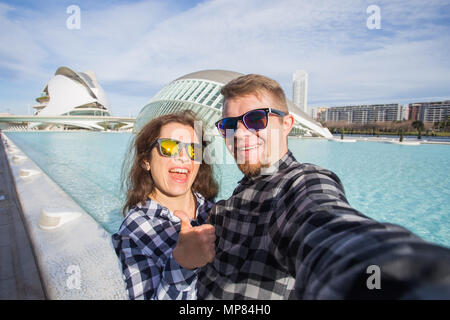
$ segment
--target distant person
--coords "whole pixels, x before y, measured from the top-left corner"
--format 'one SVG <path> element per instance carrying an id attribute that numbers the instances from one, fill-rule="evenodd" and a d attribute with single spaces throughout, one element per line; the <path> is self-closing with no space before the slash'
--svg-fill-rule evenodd
<path id="1" fill-rule="evenodd" d="M 313 164 L 299 163 L 288 149 L 288 135 L 294 125 L 294 117 L 289 113 L 284 92 L 277 82 L 264 76 L 251 74 L 234 79 L 222 88 L 221 92 L 224 97 L 223 118 L 216 124 L 244 176 L 229 199 L 220 201 L 211 209 L 210 222 L 215 228 L 217 238 L 215 259 L 200 270 L 198 284 L 198 299 L 369 299 L 373 298 L 396 299 L 450 299 L 450 250 L 424 241 L 403 227 L 387 223 L 380 223 L 362 214 L 349 205 L 340 179 L 332 172 Z M 204 254 L 201 250 L 193 250 L 182 263 L 186 264 Z"/>
<path id="2" fill-rule="evenodd" d="M 130 299 L 196 299 L 197 270 L 192 270 L 195 266 L 188 264 L 182 266 L 177 263 L 177 259 L 183 259 L 184 252 L 177 243 L 182 223 L 185 238 L 189 239 L 194 233 L 197 237 L 189 243 L 193 245 L 195 250 L 204 249 L 199 261 L 194 259 L 192 263 L 203 265 L 214 257 L 214 228 L 208 224 L 204 224 L 208 218 L 208 212 L 213 204 L 210 200 L 216 196 L 218 189 L 217 183 L 213 179 L 211 165 L 202 162 L 202 151 L 205 146 L 202 140 L 203 133 L 194 132 L 196 118 L 192 112 L 185 111 L 180 113 L 165 115 L 150 121 L 136 136 L 133 145 L 132 165 L 126 178 L 127 194 L 123 211 L 126 216 L 118 232 L 112 236 L 116 252 L 122 264 L 123 272 Z M 177 210 L 184 210 L 180 218 L 175 214 Z M 184 247 L 188 252 L 193 249 L 188 246 Z"/>

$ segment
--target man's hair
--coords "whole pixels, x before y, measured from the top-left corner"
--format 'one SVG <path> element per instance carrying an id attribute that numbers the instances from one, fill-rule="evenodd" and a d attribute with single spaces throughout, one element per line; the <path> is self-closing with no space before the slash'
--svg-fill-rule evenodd
<path id="1" fill-rule="evenodd" d="M 285 94 L 278 82 L 265 76 L 256 74 L 248 74 L 234 79 L 221 88 L 221 93 L 224 98 L 224 105 L 226 100 L 252 94 L 259 98 L 261 94 L 270 94 L 278 105 L 276 107 L 282 111 L 288 113 L 287 104 Z"/>

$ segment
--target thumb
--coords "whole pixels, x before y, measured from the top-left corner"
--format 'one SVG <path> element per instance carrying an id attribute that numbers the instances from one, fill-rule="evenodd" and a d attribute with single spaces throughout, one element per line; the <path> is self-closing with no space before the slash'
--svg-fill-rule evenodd
<path id="1" fill-rule="evenodd" d="M 181 220 L 181 229 L 184 230 L 192 229 L 193 228 L 190 222 L 190 220 L 188 216 L 185 212 L 179 210 L 175 210 L 173 214 Z"/>

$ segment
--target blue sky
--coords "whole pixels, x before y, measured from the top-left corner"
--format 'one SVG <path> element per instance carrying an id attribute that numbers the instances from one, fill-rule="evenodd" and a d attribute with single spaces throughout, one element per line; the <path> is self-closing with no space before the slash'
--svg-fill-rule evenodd
<path id="1" fill-rule="evenodd" d="M 276 79 L 283 87 L 288 97 L 292 98 L 292 73 L 298 69 L 308 70 L 309 76 L 308 102 L 311 107 L 366 103 L 398 103 L 450 99 L 450 1 L 394 0 L 352 0 L 330 1 L 289 0 L 135 1 L 24 0 L 0 1 L 0 112 L 26 114 L 45 85 L 59 66 L 67 66 L 77 71 L 93 70 L 109 99 L 113 114 L 136 116 L 144 105 L 166 84 L 184 74 L 204 69 L 223 69 L 246 73 L 261 73 Z M 70 30 L 65 26 L 69 15 L 65 11 L 69 5 L 78 5 L 81 10 L 81 30 Z M 380 7 L 381 29 L 368 29 L 366 22 L 370 15 L 365 11 L 370 4 Z"/>

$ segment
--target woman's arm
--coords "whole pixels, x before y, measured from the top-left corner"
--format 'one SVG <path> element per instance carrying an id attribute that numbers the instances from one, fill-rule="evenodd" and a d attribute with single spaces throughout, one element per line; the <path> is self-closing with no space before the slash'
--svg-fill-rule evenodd
<path id="1" fill-rule="evenodd" d="M 130 299 L 196 299 L 195 287 L 196 271 L 188 270 L 180 266 L 172 256 L 172 252 L 177 242 L 178 232 L 174 225 L 170 221 L 141 215 L 128 217 L 129 221 L 123 225 L 119 233 L 112 235 L 117 254 L 122 263 L 123 273 Z"/>

